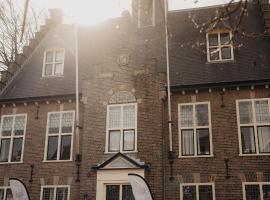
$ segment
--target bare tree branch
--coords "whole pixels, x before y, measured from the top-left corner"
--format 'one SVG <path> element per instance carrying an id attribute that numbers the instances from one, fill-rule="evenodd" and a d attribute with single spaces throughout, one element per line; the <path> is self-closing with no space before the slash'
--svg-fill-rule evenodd
<path id="1" fill-rule="evenodd" d="M 41 19 L 45 19 L 45 12 L 41 11 L 37 11 L 29 5 L 29 9 L 26 16 L 24 16 L 24 8 L 17 5 L 15 0 L 6 0 L 0 4 L 0 63 L 4 64 L 4 65 L 8 66 L 15 61 L 16 55 L 22 52 L 23 47 L 29 43 L 29 39 L 34 37 L 35 32 L 37 32 L 38 28 L 41 23 Z M 26 19 L 24 22 L 24 17 Z"/>

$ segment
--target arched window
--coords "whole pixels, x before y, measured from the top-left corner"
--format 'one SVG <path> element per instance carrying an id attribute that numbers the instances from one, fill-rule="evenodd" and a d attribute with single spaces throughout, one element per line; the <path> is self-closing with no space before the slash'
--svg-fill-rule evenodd
<path id="1" fill-rule="evenodd" d="M 119 91 L 112 95 L 112 96 L 109 101 L 109 104 L 114 104 L 119 103 L 117 104 L 124 103 L 132 103 L 136 102 L 136 100 L 135 96 L 131 93 L 127 91 Z"/>
<path id="2" fill-rule="evenodd" d="M 110 98 L 109 103 L 107 107 L 106 144 L 106 152 L 136 152 L 137 150 L 137 106 L 136 99 L 132 93 L 125 91 L 121 91 L 116 93 Z"/>

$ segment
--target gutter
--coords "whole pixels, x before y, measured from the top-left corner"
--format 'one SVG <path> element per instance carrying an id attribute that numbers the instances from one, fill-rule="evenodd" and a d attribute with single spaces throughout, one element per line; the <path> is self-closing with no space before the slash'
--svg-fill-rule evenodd
<path id="1" fill-rule="evenodd" d="M 58 99 L 56 100 L 69 99 L 75 99 L 75 94 L 64 94 L 62 95 L 46 96 L 30 97 L 19 98 L 5 99 L 0 99 L 0 103 L 21 103 L 33 101 L 40 101 L 49 100 L 53 100 Z M 80 95 L 81 97 L 81 94 Z"/>
<path id="2" fill-rule="evenodd" d="M 270 79 L 262 79 L 260 80 L 256 80 L 238 81 L 227 82 L 211 83 L 196 84 L 184 85 L 173 85 L 170 87 L 172 92 L 177 92 L 185 90 L 186 91 L 194 90 L 195 89 L 206 90 L 210 88 L 213 89 L 218 89 L 222 87 L 231 88 L 238 86 L 241 87 L 247 87 L 252 85 L 253 86 L 266 85 L 270 84 Z"/>

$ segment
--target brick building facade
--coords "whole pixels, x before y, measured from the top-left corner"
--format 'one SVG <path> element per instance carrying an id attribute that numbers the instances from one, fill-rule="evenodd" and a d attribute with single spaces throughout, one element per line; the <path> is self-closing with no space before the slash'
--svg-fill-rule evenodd
<path id="1" fill-rule="evenodd" d="M 270 71 L 269 34 L 253 40 L 219 26 L 203 32 L 195 28 L 190 16 L 195 16 L 202 21 L 208 19 L 220 7 L 214 7 L 168 12 L 169 39 L 169 54 L 172 97 L 173 147 L 174 157 L 168 157 L 169 145 L 166 88 L 166 64 L 163 4 L 156 0 L 146 1 L 133 1 L 132 17 L 125 12 L 122 17 L 114 19 L 92 28 L 78 27 L 78 44 L 80 109 L 79 124 L 75 123 L 76 104 L 75 99 L 75 27 L 63 24 L 61 15 L 55 10 L 51 10 L 51 16 L 36 37 L 24 51 L 15 65 L 21 68 L 1 93 L 0 180 L 0 199 L 9 198 L 9 178 L 15 177 L 24 181 L 32 199 L 133 199 L 127 173 L 136 173 L 146 178 L 155 199 L 201 200 L 269 199 L 270 190 L 269 166 L 270 138 L 270 110 L 269 93 Z M 267 30 L 269 5 L 266 1 L 248 3 L 248 14 L 243 21 L 243 27 L 258 32 Z M 233 35 L 234 39 L 228 39 Z"/>

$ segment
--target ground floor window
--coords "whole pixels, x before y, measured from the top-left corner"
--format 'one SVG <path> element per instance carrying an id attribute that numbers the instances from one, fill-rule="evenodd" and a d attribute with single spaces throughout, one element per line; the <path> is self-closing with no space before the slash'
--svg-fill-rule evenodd
<path id="1" fill-rule="evenodd" d="M 12 193 L 10 187 L 0 187 L 0 200 L 12 200 L 13 198 Z"/>
<path id="2" fill-rule="evenodd" d="M 134 196 L 133 195 L 131 185 L 123 184 L 116 184 L 112 185 L 108 184 L 106 186 L 106 200 L 135 200 Z"/>
<path id="3" fill-rule="evenodd" d="M 244 183 L 243 184 L 243 199 L 246 200 L 270 200 L 270 182 L 266 182 L 262 183 L 263 182 L 258 183 L 257 182 L 249 183 L 251 182 L 246 182 Z"/>
<path id="4" fill-rule="evenodd" d="M 42 186 L 41 193 L 41 200 L 69 200 L 70 191 L 70 187 L 68 186 Z"/>
<path id="5" fill-rule="evenodd" d="M 180 191 L 180 200 L 215 200 L 215 195 L 214 184 L 212 183 L 190 183 L 186 184 L 181 184 Z"/>

